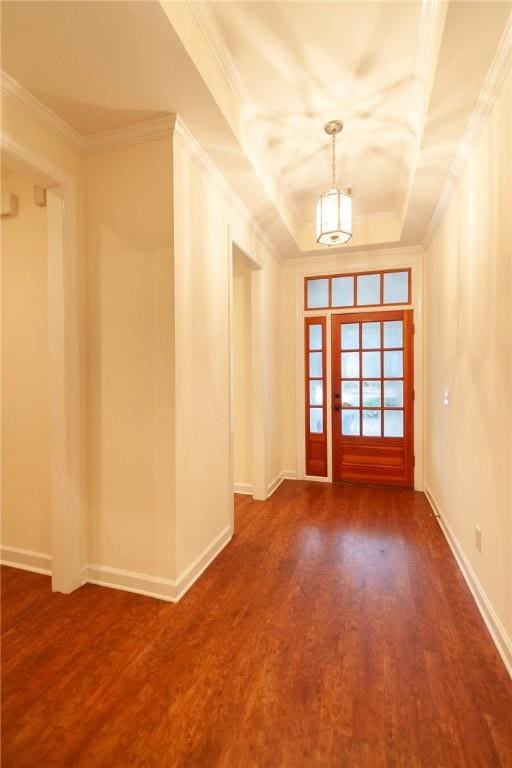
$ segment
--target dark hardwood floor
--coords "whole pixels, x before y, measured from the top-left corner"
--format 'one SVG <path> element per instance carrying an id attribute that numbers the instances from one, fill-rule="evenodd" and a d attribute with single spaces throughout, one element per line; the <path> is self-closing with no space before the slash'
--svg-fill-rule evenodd
<path id="1" fill-rule="evenodd" d="M 423 495 L 408 491 L 286 481 L 266 503 L 237 497 L 237 536 L 178 605 L 90 585 L 68 596 L 51 593 L 47 577 L 7 568 L 3 568 L 3 768 L 145 767 L 298 768 L 486 767 L 512 766 L 512 684 Z"/>

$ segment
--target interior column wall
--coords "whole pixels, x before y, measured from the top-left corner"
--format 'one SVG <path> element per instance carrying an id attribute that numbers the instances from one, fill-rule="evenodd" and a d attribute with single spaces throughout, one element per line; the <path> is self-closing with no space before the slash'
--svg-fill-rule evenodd
<path id="1" fill-rule="evenodd" d="M 280 474 L 279 345 L 268 337 L 270 330 L 278 339 L 280 265 L 234 203 L 218 178 L 192 142 L 175 134 L 174 155 L 175 361 L 176 432 L 175 439 L 176 461 L 177 573 L 184 571 L 198 558 L 206 557 L 219 541 L 226 541 L 232 533 L 233 505 L 231 434 L 230 330 L 231 326 L 230 303 L 232 260 L 232 245 L 235 241 L 260 267 L 260 293 L 265 321 L 258 327 L 258 350 L 261 354 L 261 387 L 263 435 L 260 449 L 265 457 L 265 485 L 269 488 L 276 474 Z"/>
<path id="2" fill-rule="evenodd" d="M 171 140 L 169 136 L 159 139 L 91 154 L 86 161 L 87 277 L 88 305 L 88 443 L 89 563 L 172 580 L 174 574 L 173 419 L 172 319 L 173 315 L 172 212 L 172 163 Z"/>

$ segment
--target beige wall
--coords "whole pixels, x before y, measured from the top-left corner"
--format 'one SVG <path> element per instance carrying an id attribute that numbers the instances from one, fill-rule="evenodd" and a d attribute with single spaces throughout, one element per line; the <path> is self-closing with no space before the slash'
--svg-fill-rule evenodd
<path id="1" fill-rule="evenodd" d="M 279 407 L 280 362 L 278 345 L 268 334 L 278 337 L 279 317 L 279 264 L 215 179 L 196 158 L 184 140 L 176 136 L 174 143 L 174 202 L 175 309 L 176 463 L 177 570 L 178 574 L 204 551 L 216 537 L 233 526 L 231 431 L 230 336 L 230 286 L 232 278 L 232 241 L 236 243 L 261 268 L 256 270 L 255 284 L 257 293 L 252 295 L 253 313 L 261 312 L 253 350 L 252 405 L 260 414 L 261 439 L 253 433 L 253 448 L 262 464 L 263 485 L 267 487 L 281 469 L 279 439 L 280 422 Z"/>
<path id="2" fill-rule="evenodd" d="M 50 423 L 48 338 L 47 239 L 46 208 L 37 206 L 33 202 L 33 179 L 28 175 L 2 168 L 2 192 L 17 194 L 19 206 L 18 216 L 1 220 L 2 359 L 2 544 L 47 554 L 51 552 L 50 483 Z"/>
<path id="3" fill-rule="evenodd" d="M 116 572 L 133 572 L 132 586 L 147 587 L 137 577 L 146 573 L 149 579 L 178 579 L 201 554 L 215 553 L 215 542 L 233 529 L 232 384 L 230 377 L 231 335 L 232 245 L 234 241 L 254 259 L 257 275 L 251 303 L 258 319 L 251 385 L 253 408 L 260 417 L 251 448 L 257 447 L 259 484 L 263 497 L 281 471 L 280 357 L 279 328 L 281 266 L 216 172 L 184 140 L 169 137 L 83 156 L 56 138 L 9 102 L 4 102 L 4 130 L 32 153 L 67 173 L 77 189 L 80 279 L 81 434 L 84 562 L 107 569 L 92 575 L 117 584 Z M 47 552 L 50 546 L 22 537 L 15 545 Z"/>
<path id="4" fill-rule="evenodd" d="M 510 639 L 512 635 L 512 507 L 511 476 L 512 435 L 511 321 L 512 217 L 511 101 L 512 81 L 509 73 L 427 254 L 425 303 L 427 308 L 426 387 L 427 397 L 426 484 Z M 482 528 L 482 552 L 478 551 L 475 541 L 475 525 Z M 447 388 L 451 393 L 451 406 L 443 407 L 443 393 Z"/>
<path id="5" fill-rule="evenodd" d="M 233 474 L 235 486 L 252 486 L 252 350 L 251 285 L 251 270 L 247 257 L 235 247 L 233 251 L 233 385 L 234 413 L 233 436 Z"/>
<path id="6" fill-rule="evenodd" d="M 174 525 L 172 433 L 173 426 L 172 377 L 172 166 L 171 141 L 169 137 L 90 155 L 86 162 L 87 281 L 88 313 L 87 341 L 88 357 L 87 390 L 88 462 L 88 549 L 90 563 L 168 578 L 174 577 Z"/>

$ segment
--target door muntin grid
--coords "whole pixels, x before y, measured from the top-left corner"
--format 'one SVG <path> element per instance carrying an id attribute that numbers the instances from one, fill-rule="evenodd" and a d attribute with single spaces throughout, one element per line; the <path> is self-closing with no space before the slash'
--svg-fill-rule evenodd
<path id="1" fill-rule="evenodd" d="M 404 324 L 402 319 L 385 320 L 351 321 L 341 324 L 340 343 L 340 376 L 339 387 L 341 404 L 339 428 L 342 437 L 401 438 L 405 437 L 404 402 Z"/>

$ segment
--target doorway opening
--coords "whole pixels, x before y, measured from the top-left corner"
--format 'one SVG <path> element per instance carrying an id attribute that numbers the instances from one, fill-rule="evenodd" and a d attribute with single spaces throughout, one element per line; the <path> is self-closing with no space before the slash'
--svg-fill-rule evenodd
<path id="1" fill-rule="evenodd" d="M 251 281 L 252 270 L 250 260 L 238 247 L 233 246 L 233 334 L 232 338 L 233 362 L 233 482 L 235 492 L 239 493 L 252 494 L 254 481 L 252 463 L 253 438 L 252 427 L 252 316 Z"/>

